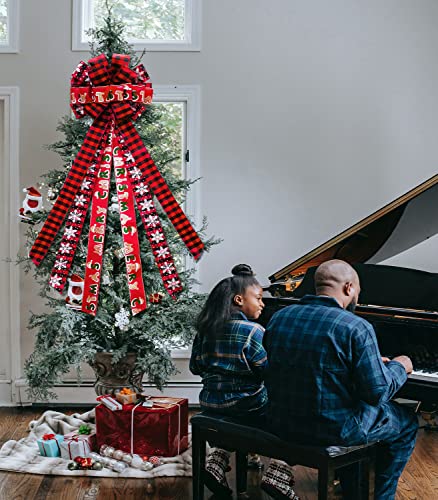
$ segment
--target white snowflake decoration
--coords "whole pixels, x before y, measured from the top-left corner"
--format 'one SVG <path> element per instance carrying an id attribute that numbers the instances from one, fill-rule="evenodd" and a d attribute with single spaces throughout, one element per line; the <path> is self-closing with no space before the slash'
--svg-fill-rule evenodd
<path id="1" fill-rule="evenodd" d="M 164 240 L 164 235 L 158 230 L 155 231 L 155 232 L 151 234 L 151 238 L 154 243 L 158 243 Z"/>
<path id="2" fill-rule="evenodd" d="M 59 286 L 60 286 L 62 278 L 62 277 L 56 274 L 50 278 L 49 284 L 53 287 L 55 288 Z"/>
<path id="3" fill-rule="evenodd" d="M 73 210 L 70 214 L 68 218 L 70 220 L 74 223 L 81 221 L 82 215 L 80 211 L 78 210 Z"/>
<path id="4" fill-rule="evenodd" d="M 145 220 L 147 225 L 151 227 L 154 227 L 158 225 L 158 216 L 154 215 L 149 215 Z"/>
<path id="5" fill-rule="evenodd" d="M 85 206 L 85 204 L 87 200 L 85 196 L 83 195 L 77 195 L 75 198 L 75 204 L 78 206 Z"/>
<path id="6" fill-rule="evenodd" d="M 130 322 L 129 315 L 128 311 L 126 310 L 122 307 L 119 312 L 115 314 L 115 326 L 121 330 L 126 331 Z"/>
<path id="7" fill-rule="evenodd" d="M 61 241 L 60 248 L 60 252 L 64 254 L 67 254 L 71 252 L 72 250 L 72 245 L 71 245 L 68 243 L 62 243 Z"/>
<path id="8" fill-rule="evenodd" d="M 169 255 L 169 249 L 165 247 L 160 247 L 157 251 L 157 256 L 160 258 L 167 258 Z"/>
<path id="9" fill-rule="evenodd" d="M 128 152 L 124 154 L 127 164 L 132 163 L 135 161 L 133 155 L 129 152 Z"/>
<path id="10" fill-rule="evenodd" d="M 54 267 L 59 270 L 62 270 L 67 268 L 68 260 L 64 259 L 65 258 L 61 258 L 55 262 Z"/>
<path id="11" fill-rule="evenodd" d="M 64 234 L 66 238 L 70 239 L 75 238 L 77 231 L 76 229 L 70 227 L 66 227 L 65 229 L 65 233 Z"/>
<path id="12" fill-rule="evenodd" d="M 165 264 L 160 265 L 160 269 L 166 274 L 170 274 L 174 272 L 174 268 L 173 264 L 167 263 L 163 263 Z"/>
<path id="13" fill-rule="evenodd" d="M 140 205 L 141 210 L 145 211 L 149 211 L 153 209 L 154 207 L 153 201 L 151 200 L 144 200 Z"/>
<path id="14" fill-rule="evenodd" d="M 173 278 L 167 282 L 167 285 L 173 290 L 180 288 L 180 283 L 177 279 Z"/>
<path id="15" fill-rule="evenodd" d="M 137 167 L 133 167 L 130 172 L 133 179 L 140 179 L 142 175 L 142 174 L 141 170 Z"/>
<path id="16" fill-rule="evenodd" d="M 141 195 L 142 196 L 148 193 L 149 191 L 147 185 L 143 184 L 145 183 L 140 183 L 135 189 L 137 193 Z"/>
<path id="17" fill-rule="evenodd" d="M 81 186 L 81 189 L 86 190 L 90 190 L 91 182 L 90 180 L 84 179 Z"/>

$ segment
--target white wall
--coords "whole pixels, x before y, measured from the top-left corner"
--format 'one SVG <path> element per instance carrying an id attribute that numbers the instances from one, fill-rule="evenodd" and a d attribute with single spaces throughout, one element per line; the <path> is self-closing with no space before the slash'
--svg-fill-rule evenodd
<path id="1" fill-rule="evenodd" d="M 234 263 L 251 263 L 263 283 L 273 272 L 437 172 L 438 88 L 437 30 L 438 4 L 435 0 L 330 0 L 203 0 L 202 52 L 198 53 L 147 53 L 144 62 L 155 84 L 200 84 L 202 89 L 201 163 L 203 212 L 210 218 L 210 232 L 225 240 L 200 262 L 200 275 L 205 291 L 229 272 Z M 0 54 L 0 86 L 17 85 L 21 88 L 21 186 L 33 185 L 40 174 L 57 165 L 57 156 L 44 150 L 43 145 L 57 140 L 56 123 L 68 111 L 69 76 L 80 59 L 87 59 L 87 53 L 71 52 L 71 0 L 22 0 L 20 54 Z M 29 309 L 36 311 L 41 307 L 31 279 L 22 277 L 22 346 L 24 359 L 32 349 L 33 336 L 25 328 Z M 433 248 L 426 248 L 419 261 L 411 257 L 409 265 L 437 271 Z"/>

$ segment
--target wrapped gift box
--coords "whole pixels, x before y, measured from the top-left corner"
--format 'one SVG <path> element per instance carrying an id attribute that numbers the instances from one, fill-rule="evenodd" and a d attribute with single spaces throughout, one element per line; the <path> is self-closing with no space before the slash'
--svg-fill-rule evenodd
<path id="1" fill-rule="evenodd" d="M 64 435 L 64 441 L 60 443 L 60 450 L 62 458 L 70 460 L 74 460 L 78 456 L 84 457 L 88 457 L 91 452 L 97 449 L 96 442 L 96 433 L 84 434 L 79 434 L 77 430 L 68 434 Z"/>
<path id="2" fill-rule="evenodd" d="M 141 403 L 137 404 L 124 405 L 121 411 L 113 411 L 103 405 L 98 405 L 95 411 L 97 444 L 98 448 L 105 444 L 128 453 L 135 453 L 141 455 L 175 456 L 186 450 L 188 446 L 188 399 L 156 397 L 150 399 L 153 403 L 153 407 L 144 407 Z"/>
<path id="3" fill-rule="evenodd" d="M 38 447 L 41 455 L 47 457 L 60 457 L 60 444 L 64 440 L 64 436 L 55 434 L 46 434 L 41 438 L 37 439 Z"/>
<path id="4" fill-rule="evenodd" d="M 123 389 L 123 390 L 116 394 L 116 400 L 123 405 L 134 404 L 136 403 L 138 398 L 136 393 L 133 391 L 129 389 Z"/>

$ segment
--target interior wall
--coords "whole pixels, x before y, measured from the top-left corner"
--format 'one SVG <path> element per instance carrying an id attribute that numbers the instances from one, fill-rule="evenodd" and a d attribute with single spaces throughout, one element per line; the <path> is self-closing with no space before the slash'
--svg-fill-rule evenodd
<path id="1" fill-rule="evenodd" d="M 209 232 L 225 240 L 202 259 L 199 268 L 203 290 L 208 290 L 238 262 L 251 263 L 262 283 L 267 283 L 269 275 L 437 172 L 438 85 L 437 34 L 438 4 L 435 0 L 369 0 L 365 3 L 358 0 L 277 0 L 268 2 L 260 0 L 203 0 L 202 51 L 197 53 L 147 52 L 144 61 L 154 84 L 199 84 L 201 88 L 201 175 L 202 211 L 210 220 Z M 22 186 L 34 185 L 40 174 L 59 164 L 56 155 L 45 150 L 44 145 L 57 141 L 56 123 L 68 110 L 69 75 L 81 59 L 87 59 L 88 53 L 71 52 L 71 0 L 21 0 L 20 54 L 0 54 L 0 86 L 19 85 L 21 98 L 20 173 Z M 32 350 L 33 336 L 25 328 L 30 310 L 39 311 L 42 306 L 31 278 L 21 275 L 22 346 L 24 360 Z M 410 256 L 410 266 L 436 271 L 436 245 L 422 250 L 420 259 Z"/>

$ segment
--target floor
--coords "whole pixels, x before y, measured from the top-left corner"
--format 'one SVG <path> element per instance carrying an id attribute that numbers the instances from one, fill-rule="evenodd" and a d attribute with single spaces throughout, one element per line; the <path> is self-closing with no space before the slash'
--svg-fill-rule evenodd
<path id="1" fill-rule="evenodd" d="M 147 481 L 140 479 L 84 478 L 74 478 L 58 476 L 43 476 L 0 472 L 0 500 L 146 500 L 169 500 L 173 499 L 190 500 L 192 495 L 191 478 L 163 478 Z M 400 481 L 396 500 L 429 500 L 438 499 L 438 432 L 420 430 L 415 451 Z M 28 422 L 39 417 L 45 409 L 28 407 L 29 408 L 0 408 L 0 446 L 9 439 L 19 439 L 26 436 Z M 315 500 L 317 496 L 317 477 L 315 471 L 302 467 L 295 467 L 296 491 L 302 500 Z M 248 498 L 256 500 L 269 500 L 269 497 L 260 490 L 259 486 L 261 472 L 251 470 L 248 474 Z M 79 409 L 56 408 L 68 414 L 83 410 Z M 229 473 L 229 485 L 234 485 L 233 471 Z M 213 498 L 208 493 L 205 498 Z"/>

